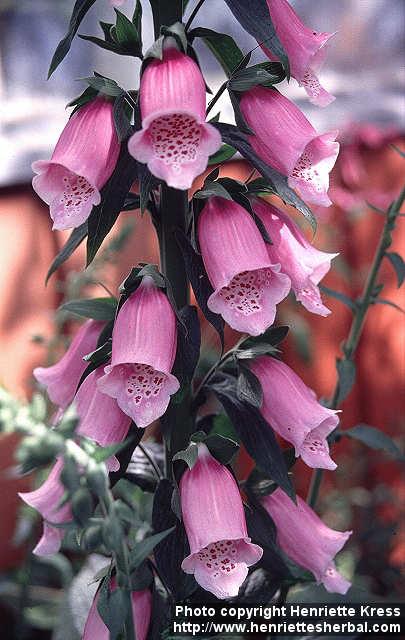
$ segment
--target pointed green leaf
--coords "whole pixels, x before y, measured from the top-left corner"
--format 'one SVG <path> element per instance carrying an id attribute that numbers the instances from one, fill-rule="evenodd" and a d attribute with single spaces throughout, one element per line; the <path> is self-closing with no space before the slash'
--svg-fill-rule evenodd
<path id="1" fill-rule="evenodd" d="M 49 78 L 65 57 L 69 51 L 74 37 L 83 19 L 96 0 L 76 0 L 72 13 L 67 33 L 63 39 L 59 43 L 52 59 L 48 73 L 48 78 Z"/>
<path id="2" fill-rule="evenodd" d="M 131 554 L 130 564 L 131 572 L 135 569 L 150 555 L 157 544 L 158 544 L 174 531 L 175 527 L 171 527 L 171 528 L 144 539 L 133 547 Z"/>
<path id="3" fill-rule="evenodd" d="M 398 288 L 402 286 L 405 278 L 405 263 L 401 256 L 397 253 L 393 252 L 388 252 L 385 254 L 391 263 L 395 271 L 397 278 L 398 284 Z"/>
<path id="4" fill-rule="evenodd" d="M 72 300 L 62 305 L 58 310 L 66 312 L 82 317 L 91 318 L 98 321 L 109 321 L 114 320 L 117 304 L 117 299 L 105 297 L 103 298 L 97 298 Z"/>
<path id="5" fill-rule="evenodd" d="M 345 436 L 360 441 L 364 444 L 373 449 L 385 451 L 394 457 L 401 460 L 405 460 L 405 456 L 396 445 L 390 436 L 377 428 L 362 424 L 339 432 L 341 436 Z"/>

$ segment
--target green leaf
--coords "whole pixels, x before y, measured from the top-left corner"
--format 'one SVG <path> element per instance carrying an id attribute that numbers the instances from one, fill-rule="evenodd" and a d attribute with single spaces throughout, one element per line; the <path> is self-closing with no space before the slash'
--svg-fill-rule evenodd
<path id="1" fill-rule="evenodd" d="M 188 447 L 184 450 L 177 452 L 173 457 L 173 461 L 182 460 L 188 465 L 189 469 L 192 469 L 196 462 L 198 458 L 198 446 L 196 442 L 191 442 Z"/>
<path id="2" fill-rule="evenodd" d="M 80 94 L 80 95 L 67 104 L 67 107 L 76 107 L 71 111 L 70 117 L 79 109 L 86 104 L 93 100 L 99 94 L 96 90 L 89 86 Z"/>
<path id="3" fill-rule="evenodd" d="M 210 156 L 208 161 L 208 165 L 219 164 L 227 161 L 231 159 L 237 152 L 234 148 L 227 144 L 223 144 L 219 150 L 214 154 Z"/>
<path id="4" fill-rule="evenodd" d="M 235 352 L 237 359 L 248 359 L 266 353 L 273 353 L 277 351 L 276 346 L 285 339 L 289 330 L 289 326 L 281 325 L 276 327 L 271 327 L 262 334 L 254 337 L 250 336 L 240 342 L 236 351 Z"/>
<path id="5" fill-rule="evenodd" d="M 113 114 L 115 127 L 119 141 L 122 142 L 128 138 L 132 131 L 131 119 L 133 112 L 132 106 L 128 103 L 128 98 L 125 92 L 118 96 L 114 102 Z"/>
<path id="6" fill-rule="evenodd" d="M 373 449 L 385 451 L 394 457 L 401 460 L 405 460 L 405 456 L 396 445 L 390 436 L 377 428 L 362 424 L 339 432 L 341 436 L 345 436 L 360 441 L 364 444 Z"/>
<path id="7" fill-rule="evenodd" d="M 75 492 L 72 497 L 71 503 L 72 513 L 76 522 L 78 522 L 80 526 L 85 526 L 92 514 L 94 508 L 93 504 L 93 500 L 90 491 L 85 487 L 79 487 Z"/>
<path id="8" fill-rule="evenodd" d="M 66 312 L 82 317 L 89 318 L 99 321 L 109 321 L 114 320 L 117 304 L 117 299 L 105 297 L 103 298 L 82 299 L 72 300 L 63 304 L 58 310 Z"/>
<path id="9" fill-rule="evenodd" d="M 211 453 L 221 464 L 226 465 L 230 463 L 239 449 L 239 444 L 234 440 L 219 434 L 211 433 L 205 438 L 205 443 Z"/>
<path id="10" fill-rule="evenodd" d="M 115 8 L 115 12 L 117 17 L 115 28 L 112 32 L 113 37 L 124 51 L 136 57 L 142 57 L 141 45 L 136 27 L 122 12 Z"/>
<path id="11" fill-rule="evenodd" d="M 132 55 L 122 51 L 117 43 L 104 40 L 98 37 L 83 34 L 79 34 L 79 38 L 85 41 L 90 42 L 101 48 L 118 54 L 125 55 Z"/>
<path id="12" fill-rule="evenodd" d="M 218 182 L 213 182 L 207 181 L 202 189 L 197 191 L 193 196 L 196 199 L 207 199 L 214 196 L 221 197 L 227 200 L 232 200 L 232 195 Z"/>
<path id="13" fill-rule="evenodd" d="M 216 377 L 209 387 L 215 394 L 223 406 L 244 446 L 259 468 L 282 488 L 291 499 L 295 501 L 295 491 L 290 479 L 285 461 L 274 433 L 270 425 L 266 422 L 257 408 L 239 399 L 236 392 L 236 382 L 233 377 L 224 374 Z"/>
<path id="14" fill-rule="evenodd" d="M 130 566 L 131 572 L 135 569 L 150 555 L 157 544 L 158 544 L 174 531 L 176 527 L 172 527 L 161 532 L 147 538 L 136 544 L 133 548 L 131 553 Z"/>
<path id="15" fill-rule="evenodd" d="M 398 288 L 402 286 L 405 278 L 405 263 L 401 256 L 397 253 L 393 252 L 387 252 L 385 255 L 391 263 L 395 271 L 397 278 L 398 284 Z"/>
<path id="16" fill-rule="evenodd" d="M 352 360 L 341 359 L 337 359 L 336 364 L 337 371 L 338 375 L 338 391 L 336 403 L 338 405 L 348 396 L 353 386 L 355 381 L 356 371 L 356 366 Z"/>
<path id="17" fill-rule="evenodd" d="M 74 37 L 83 19 L 96 0 L 76 0 L 72 13 L 67 33 L 59 43 L 52 59 L 48 73 L 48 79 L 56 69 L 65 57 L 69 51 Z"/>
<path id="18" fill-rule="evenodd" d="M 274 54 L 283 64 L 287 77 L 289 77 L 289 62 L 285 51 L 278 37 L 271 19 L 270 12 L 266 0 L 249 0 L 249 3 L 244 0 L 224 0 L 237 20 L 248 33 L 253 36 L 260 45 L 262 44 Z"/>
<path id="19" fill-rule="evenodd" d="M 137 164 L 127 150 L 127 144 L 122 144 L 120 153 L 115 170 L 105 186 L 102 190 L 100 204 L 93 207 L 92 211 L 88 220 L 87 258 L 86 266 L 88 266 L 93 260 L 104 239 L 110 231 L 118 217 L 124 205 L 128 194 L 136 178 Z"/>
<path id="20" fill-rule="evenodd" d="M 260 408 L 263 402 L 263 391 L 260 382 L 254 373 L 246 366 L 242 366 L 240 363 L 239 368 L 240 372 L 237 381 L 237 395 L 240 400 L 245 401 L 255 407 Z"/>
<path id="21" fill-rule="evenodd" d="M 328 296 L 332 297 L 338 300 L 350 308 L 353 312 L 357 312 L 357 306 L 356 302 L 345 294 L 331 289 L 320 284 L 320 290 Z"/>
<path id="22" fill-rule="evenodd" d="M 81 244 L 88 234 L 88 224 L 87 221 L 73 230 L 69 238 L 62 249 L 54 259 L 48 271 L 46 278 L 46 284 L 49 279 L 57 270 L 73 253 L 77 247 Z"/>
<path id="23" fill-rule="evenodd" d="M 232 146 L 240 152 L 242 156 L 248 160 L 271 184 L 275 193 L 287 204 L 291 205 L 303 214 L 315 233 L 317 226 L 316 219 L 309 207 L 304 202 L 288 185 L 287 178 L 261 160 L 253 150 L 246 135 L 233 125 L 222 123 L 214 123 L 214 126 L 220 131 L 223 141 Z"/>
<path id="24" fill-rule="evenodd" d="M 199 27 L 189 31 L 189 37 L 191 40 L 197 37 L 202 38 L 205 43 L 214 55 L 224 70 L 227 76 L 231 77 L 233 73 L 244 60 L 244 56 L 232 37 L 226 34 L 221 33 L 205 28 Z"/>
<path id="25" fill-rule="evenodd" d="M 161 26 L 161 34 L 165 37 L 171 37 L 175 39 L 180 49 L 185 53 L 187 52 L 188 43 L 187 38 L 185 31 L 184 25 L 180 22 L 176 22 L 170 26 Z"/>
<path id="26" fill-rule="evenodd" d="M 285 73 L 281 64 L 277 62 L 268 62 L 259 64 L 240 70 L 233 75 L 229 81 L 228 88 L 237 92 L 244 92 L 256 86 L 261 85 L 266 87 L 270 87 L 277 83 L 282 82 L 285 78 Z"/>
<path id="27" fill-rule="evenodd" d="M 81 78 L 80 80 L 84 81 L 91 87 L 97 91 L 107 96 L 113 97 L 117 97 L 121 95 L 124 91 L 117 83 L 116 81 L 107 77 L 102 76 L 101 74 L 95 73 L 95 75 L 93 76 Z"/>

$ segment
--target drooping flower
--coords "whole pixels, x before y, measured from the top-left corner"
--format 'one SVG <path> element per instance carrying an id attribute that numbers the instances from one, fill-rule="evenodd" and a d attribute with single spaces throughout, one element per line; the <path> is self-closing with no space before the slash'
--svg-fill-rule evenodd
<path id="1" fill-rule="evenodd" d="M 304 25 L 287 0 L 266 0 L 272 21 L 277 34 L 289 59 L 291 75 L 303 86 L 312 103 L 322 107 L 326 106 L 336 99 L 320 85 L 317 75 L 325 60 L 327 51 L 326 44 L 334 34 L 325 32 L 316 32 Z M 262 48 L 271 61 L 279 59 L 263 44 Z"/>
<path id="2" fill-rule="evenodd" d="M 336 427 L 338 423 L 337 411 L 323 407 L 317 400 L 314 391 L 305 385 L 298 375 L 284 363 L 274 358 L 267 356 L 261 356 L 251 361 L 250 368 L 259 380 L 263 390 L 263 402 L 260 410 L 263 416 L 273 429 L 287 441 L 294 445 L 296 457 L 301 456 L 304 462 L 310 467 L 334 470 L 337 466 L 330 457 L 327 437 Z"/>
<path id="3" fill-rule="evenodd" d="M 150 589 L 146 589 L 141 591 L 135 591 L 131 593 L 132 606 L 135 634 L 136 640 L 146 640 L 150 623 L 152 604 L 152 595 Z M 97 593 L 94 599 L 87 618 L 82 640 L 109 640 L 111 634 L 98 613 L 97 606 L 99 594 Z M 115 587 L 115 580 L 111 581 L 112 591 Z"/>
<path id="4" fill-rule="evenodd" d="M 37 381 L 45 386 L 52 402 L 62 409 L 66 409 L 72 401 L 81 377 L 88 365 L 82 358 L 96 349 L 98 338 L 105 323 L 88 320 L 81 327 L 75 336 L 65 354 L 55 365 L 48 367 L 39 367 L 35 368 L 33 374 Z"/>
<path id="5" fill-rule="evenodd" d="M 187 469 L 180 480 L 180 493 L 183 519 L 190 547 L 190 554 L 182 561 L 182 568 L 186 573 L 193 574 L 199 585 L 219 598 L 236 596 L 248 573 L 248 567 L 259 561 L 262 555 L 262 549 L 251 542 L 248 536 L 243 506 L 238 487 L 230 471 L 211 456 L 205 444 L 199 443 L 198 448 L 198 458 L 192 469 Z"/>
<path id="6" fill-rule="evenodd" d="M 80 108 L 69 120 L 58 141 L 50 161 L 40 160 L 33 163 L 32 168 L 36 175 L 33 180 L 33 188 L 37 193 L 50 207 L 50 214 L 53 221 L 53 229 L 66 229 L 78 227 L 89 217 L 93 206 L 100 203 L 100 190 L 111 176 L 118 158 L 120 147 L 113 119 L 113 104 L 105 98 L 99 97 Z"/>
<path id="7" fill-rule="evenodd" d="M 287 296 L 290 289 L 290 279 L 284 274 L 280 273 L 280 264 L 272 263 L 267 252 L 266 245 L 253 219 L 245 209 L 235 202 L 219 197 L 209 198 L 199 218 L 198 225 L 198 237 L 202 256 L 207 273 L 214 290 L 208 300 L 208 306 L 213 312 L 221 314 L 224 319 L 233 329 L 253 335 L 259 335 L 273 323 L 276 312 L 276 305 Z"/>
<path id="8" fill-rule="evenodd" d="M 65 493 L 65 489 L 60 479 L 60 475 L 63 468 L 63 458 L 59 458 L 53 467 L 44 483 L 37 489 L 31 492 L 23 493 L 18 493 L 22 500 L 35 509 L 41 514 L 44 519 L 43 528 L 43 534 L 33 551 L 34 554 L 42 556 L 51 555 L 58 552 L 65 532 L 64 528 L 59 528 L 53 527 L 50 523 L 60 524 L 70 521 L 72 517 L 69 503 L 59 508 L 59 505 Z"/>
<path id="9" fill-rule="evenodd" d="M 119 408 L 116 400 L 105 394 L 100 391 L 97 386 L 97 382 L 103 374 L 103 369 L 100 367 L 87 376 L 81 385 L 75 397 L 75 405 L 79 420 L 79 425 L 77 431 L 79 435 L 85 436 L 93 440 L 103 447 L 122 442 L 126 437 L 131 424 L 131 418 Z M 110 471 L 114 471 L 118 470 L 119 466 L 117 459 L 113 456 L 108 460 L 108 467 Z"/>
<path id="10" fill-rule="evenodd" d="M 110 0 L 110 2 L 113 6 L 118 7 L 123 5 L 126 1 L 127 0 Z"/>
<path id="11" fill-rule="evenodd" d="M 220 134 L 213 126 L 205 122 L 205 83 L 197 64 L 187 55 L 170 46 L 164 50 L 163 60 L 153 60 L 147 67 L 141 78 L 140 91 L 140 104 L 143 127 L 130 138 L 128 145 L 129 152 L 138 162 L 146 163 L 152 174 L 166 182 L 170 186 L 182 190 L 190 188 L 194 179 L 205 170 L 209 156 L 217 151 L 221 144 Z"/>
<path id="12" fill-rule="evenodd" d="M 278 487 L 273 493 L 262 498 L 262 503 L 276 525 L 277 531 L 277 540 L 282 550 L 296 563 L 313 573 L 318 583 L 322 583 L 328 592 L 345 594 L 352 584 L 337 571 L 334 561 L 336 554 L 342 549 L 352 532 L 350 531 L 340 532 L 327 527 L 313 510 L 297 495 L 297 505 Z"/>
<path id="13" fill-rule="evenodd" d="M 296 223 L 286 214 L 274 206 L 258 198 L 253 201 L 253 209 L 262 221 L 272 241 L 271 245 L 267 245 L 268 254 L 272 262 L 281 263 L 281 272 L 287 274 L 291 281 L 291 286 L 297 299 L 311 312 L 324 316 L 330 315 L 330 311 L 322 302 L 318 284 L 330 269 L 331 260 L 339 254 L 320 251 L 310 244 Z"/>
<path id="14" fill-rule="evenodd" d="M 177 345 L 177 331 L 175 314 L 167 297 L 154 283 L 150 276 L 145 276 L 137 289 L 122 306 L 114 326 L 112 345 L 112 362 L 104 369 L 105 375 L 99 378 L 97 383 L 100 391 L 116 399 L 121 410 L 132 418 L 138 427 L 145 427 L 163 415 L 168 406 L 171 397 L 179 388 L 179 382 L 171 372 L 175 358 Z"/>
<path id="15" fill-rule="evenodd" d="M 304 200 L 328 207 L 332 203 L 328 196 L 329 174 L 335 163 L 339 150 L 339 143 L 335 141 L 338 131 L 332 131 L 319 135 L 298 107 L 276 90 L 262 87 L 255 87 L 242 94 L 240 106 L 243 115 L 254 135 L 249 137 L 253 149 L 265 162 L 288 177 L 288 183 L 291 188 L 297 189 Z"/>

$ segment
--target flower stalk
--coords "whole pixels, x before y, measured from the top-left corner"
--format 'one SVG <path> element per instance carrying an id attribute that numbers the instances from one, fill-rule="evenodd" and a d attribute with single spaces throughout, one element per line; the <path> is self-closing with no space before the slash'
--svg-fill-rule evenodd
<path id="1" fill-rule="evenodd" d="M 377 302 L 376 293 L 377 281 L 380 269 L 387 250 L 390 246 L 392 242 L 392 234 L 395 228 L 396 222 L 405 199 L 405 186 L 398 197 L 390 206 L 387 211 L 384 225 L 381 235 L 368 276 L 365 283 L 363 291 L 355 306 L 354 315 L 348 335 L 342 346 L 343 360 L 353 362 L 355 355 L 362 333 L 368 310 L 373 303 Z M 323 469 L 316 469 L 312 475 L 307 501 L 313 509 L 316 505 L 323 476 Z M 332 409 L 337 409 L 339 405 L 339 381 L 337 381 L 332 398 L 328 406 Z M 331 434 L 332 443 L 335 439 L 335 435 Z"/>

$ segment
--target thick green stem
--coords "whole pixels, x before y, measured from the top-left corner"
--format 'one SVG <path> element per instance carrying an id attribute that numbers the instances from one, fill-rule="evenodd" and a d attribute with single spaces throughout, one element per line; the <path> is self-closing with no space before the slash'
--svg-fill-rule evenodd
<path id="1" fill-rule="evenodd" d="M 188 205 L 187 192 L 170 188 L 163 184 L 161 188 L 160 214 L 159 229 L 160 259 L 160 265 L 162 273 L 166 276 L 170 283 L 175 302 L 179 309 L 189 303 L 189 285 L 182 255 L 174 235 L 176 229 L 181 229 L 184 233 L 186 230 L 186 214 Z"/>
<path id="2" fill-rule="evenodd" d="M 367 279 L 364 286 L 363 293 L 356 303 L 356 308 L 348 336 L 342 347 L 343 359 L 353 361 L 360 339 L 369 307 L 375 302 L 376 296 L 375 294 L 379 272 L 387 250 L 390 246 L 392 242 L 392 233 L 395 227 L 396 221 L 405 199 L 405 186 L 396 201 L 394 201 L 387 211 L 385 223 L 381 235 Z M 322 469 L 316 469 L 312 475 L 307 501 L 311 507 L 315 507 L 318 497 L 323 475 Z M 339 382 L 337 382 L 335 388 L 332 398 L 328 406 L 332 409 L 338 409 L 339 387 Z"/>
<path id="3" fill-rule="evenodd" d="M 177 229 L 186 230 L 186 216 L 188 208 L 187 192 L 170 188 L 163 184 L 161 188 L 159 227 L 160 261 L 161 270 L 170 283 L 175 303 L 179 309 L 189 303 L 189 284 L 182 255 L 177 244 L 174 233 Z M 189 390 L 183 392 L 182 396 L 171 402 L 166 415 L 166 420 L 170 427 L 170 431 L 165 433 L 166 454 L 165 459 L 165 473 L 167 477 L 171 477 L 171 460 L 174 454 L 187 446 L 192 431 L 191 410 L 190 405 L 191 399 Z"/>

